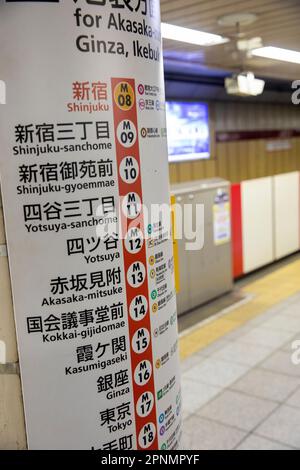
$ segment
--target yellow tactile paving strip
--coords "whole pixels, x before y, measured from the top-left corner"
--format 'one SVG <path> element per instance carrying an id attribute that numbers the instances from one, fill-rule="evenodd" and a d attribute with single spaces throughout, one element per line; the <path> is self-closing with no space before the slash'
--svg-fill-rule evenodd
<path id="1" fill-rule="evenodd" d="M 179 342 L 180 354 L 181 360 L 185 359 L 199 351 L 230 332 L 243 325 L 255 317 L 263 313 L 268 309 L 300 291 L 300 259 L 287 266 L 280 268 L 269 274 L 247 285 L 242 291 L 253 296 L 247 303 L 242 305 L 207 324 L 202 326 L 188 334 L 180 338 Z"/>

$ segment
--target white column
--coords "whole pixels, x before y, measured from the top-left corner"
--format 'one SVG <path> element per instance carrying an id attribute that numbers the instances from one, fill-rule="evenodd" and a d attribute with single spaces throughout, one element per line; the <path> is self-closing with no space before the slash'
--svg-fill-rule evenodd
<path id="1" fill-rule="evenodd" d="M 18 450 L 26 448 L 26 439 L 24 422 L 23 405 L 20 380 L 17 348 L 10 281 L 4 224 L 2 204 L 0 195 L 0 450 Z"/>

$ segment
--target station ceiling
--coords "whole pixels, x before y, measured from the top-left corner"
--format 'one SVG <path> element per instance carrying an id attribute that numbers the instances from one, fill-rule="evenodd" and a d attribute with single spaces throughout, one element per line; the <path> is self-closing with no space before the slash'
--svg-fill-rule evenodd
<path id="1" fill-rule="evenodd" d="M 243 63 L 244 70 L 251 70 L 258 76 L 289 81 L 300 79 L 300 65 L 256 57 L 249 58 L 240 56 L 236 51 L 237 31 L 237 26 L 221 26 L 218 21 L 222 16 L 240 13 L 253 13 L 258 16 L 254 23 L 240 27 L 241 39 L 250 39 L 258 36 L 262 38 L 264 46 L 273 46 L 300 51 L 300 0 L 161 0 L 161 10 L 163 22 L 225 36 L 230 39 L 228 43 L 216 46 L 202 47 L 164 39 L 164 57 L 168 64 L 181 64 L 183 69 L 187 63 L 189 67 L 201 68 L 203 74 L 212 75 L 224 72 L 227 73 L 240 71 Z"/>

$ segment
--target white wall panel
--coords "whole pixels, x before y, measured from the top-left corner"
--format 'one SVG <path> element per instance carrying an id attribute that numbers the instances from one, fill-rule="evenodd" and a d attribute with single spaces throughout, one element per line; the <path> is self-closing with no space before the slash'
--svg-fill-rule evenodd
<path id="1" fill-rule="evenodd" d="M 242 193 L 242 218 L 243 240 L 244 273 L 250 272 L 271 262 L 274 260 L 273 249 L 273 221 L 272 198 L 272 177 L 243 181 L 241 185 Z"/>
<path id="2" fill-rule="evenodd" d="M 296 251 L 299 249 L 299 172 L 295 172 L 274 176 L 274 218 L 275 246 L 275 253 L 276 259 L 283 257 Z"/>

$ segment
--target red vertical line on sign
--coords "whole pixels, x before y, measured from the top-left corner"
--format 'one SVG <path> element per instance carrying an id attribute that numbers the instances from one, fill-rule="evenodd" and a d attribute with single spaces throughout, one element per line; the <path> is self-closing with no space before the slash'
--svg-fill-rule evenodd
<path id="1" fill-rule="evenodd" d="M 243 275 L 243 251 L 242 228 L 242 215 L 241 192 L 241 184 L 232 184 L 231 187 L 231 215 L 232 237 L 232 253 L 233 273 L 233 277 L 237 278 Z"/>
<path id="2" fill-rule="evenodd" d="M 148 284 L 148 278 L 147 257 L 145 239 L 141 250 L 136 254 L 129 253 L 126 249 L 125 240 L 128 225 L 140 228 L 145 238 L 144 223 L 144 215 L 142 211 L 137 218 L 137 223 L 135 226 L 133 221 L 128 219 L 120 206 L 124 260 L 126 292 L 128 311 L 128 318 L 131 361 L 135 416 L 137 445 L 139 450 L 145 450 L 139 444 L 138 440 L 139 434 L 145 424 L 153 423 L 156 429 L 155 438 L 147 450 L 154 450 L 158 448 L 158 443 L 156 413 L 156 401 L 154 379 L 154 370 L 151 331 L 150 302 Z M 114 125 L 116 148 L 116 153 L 118 172 L 118 181 L 120 201 L 129 193 L 134 192 L 138 194 L 143 205 L 143 199 L 141 175 L 141 167 L 139 145 L 139 135 L 136 104 L 135 79 L 119 78 L 111 78 L 113 102 Z M 115 100 L 115 89 L 121 83 L 126 83 L 130 85 L 134 92 L 134 104 L 132 108 L 128 110 L 121 110 Z M 135 126 L 137 134 L 136 140 L 133 146 L 126 148 L 119 142 L 117 133 L 118 125 L 124 120 L 130 120 Z M 127 156 L 132 156 L 137 160 L 139 168 L 139 176 L 135 182 L 130 184 L 124 181 L 121 177 L 119 169 L 122 161 Z M 133 263 L 138 261 L 144 264 L 146 275 L 143 284 L 138 288 L 134 288 L 128 283 L 127 274 L 129 268 Z M 143 319 L 139 321 L 133 320 L 129 314 L 129 310 L 132 300 L 139 295 L 145 296 L 148 302 L 148 309 L 147 313 Z M 137 354 L 132 347 L 132 339 L 137 330 L 142 328 L 147 329 L 150 334 L 150 342 L 148 348 L 142 354 Z M 152 368 L 151 379 L 145 385 L 141 386 L 135 383 L 134 376 L 135 369 L 140 362 L 145 360 L 150 361 Z M 152 392 L 154 399 L 154 405 L 150 414 L 146 417 L 141 417 L 137 414 L 136 405 L 140 396 L 145 392 Z"/>

